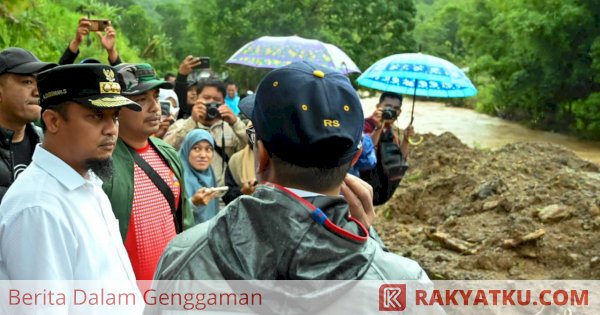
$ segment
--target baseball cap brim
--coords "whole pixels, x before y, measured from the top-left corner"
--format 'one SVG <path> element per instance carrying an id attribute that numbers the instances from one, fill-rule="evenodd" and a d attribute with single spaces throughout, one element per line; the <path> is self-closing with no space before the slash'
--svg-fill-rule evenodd
<path id="1" fill-rule="evenodd" d="M 255 103 L 256 94 L 252 94 L 243 98 L 240 102 L 238 106 L 240 110 L 240 112 L 244 115 L 249 119 L 252 120 L 254 107 Z"/>
<path id="2" fill-rule="evenodd" d="M 146 81 L 139 84 L 130 90 L 121 92 L 122 95 L 126 95 L 130 96 L 145 93 L 151 90 L 159 88 L 166 89 L 172 89 L 175 87 L 172 83 L 162 80 L 149 80 L 151 81 Z"/>
<path id="3" fill-rule="evenodd" d="M 75 98 L 74 101 L 89 107 L 101 109 L 118 108 L 122 107 L 126 107 L 134 111 L 138 112 L 142 109 L 140 105 L 127 98 L 117 94 L 101 94 L 97 95 L 94 95 L 82 98 Z"/>
<path id="4" fill-rule="evenodd" d="M 58 65 L 55 63 L 43 62 L 39 62 L 35 61 L 37 62 L 27 62 L 12 68 L 6 71 L 6 72 L 10 73 L 19 74 L 32 74 L 40 72 L 54 67 Z"/>

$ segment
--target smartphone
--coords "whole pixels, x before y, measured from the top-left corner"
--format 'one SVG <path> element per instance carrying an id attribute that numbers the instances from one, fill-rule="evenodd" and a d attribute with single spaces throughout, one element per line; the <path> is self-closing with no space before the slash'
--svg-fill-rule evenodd
<path id="1" fill-rule="evenodd" d="M 196 66 L 195 65 L 194 69 L 206 69 L 210 68 L 210 58 L 208 57 L 197 57 L 195 58 L 201 62 Z"/>
<path id="2" fill-rule="evenodd" d="M 217 198 L 220 198 L 224 196 L 227 192 L 229 188 L 228 186 L 224 186 L 220 187 L 214 187 L 209 189 L 213 191 L 218 191 Z"/>
<path id="3" fill-rule="evenodd" d="M 164 116 L 168 116 L 170 115 L 171 103 L 168 101 L 160 101 L 161 115 Z"/>
<path id="4" fill-rule="evenodd" d="M 89 28 L 90 31 L 105 31 L 107 27 L 111 25 L 111 21 L 106 19 L 99 19 L 97 20 L 88 20 L 90 23 L 91 24 Z"/>

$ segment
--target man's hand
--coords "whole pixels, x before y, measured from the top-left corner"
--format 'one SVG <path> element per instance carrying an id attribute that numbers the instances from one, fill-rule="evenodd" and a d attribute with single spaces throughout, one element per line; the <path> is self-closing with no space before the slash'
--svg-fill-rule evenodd
<path id="1" fill-rule="evenodd" d="M 197 99 L 195 104 L 192 108 L 191 115 L 193 120 L 197 122 L 201 122 L 205 120 L 207 111 L 206 106 L 202 100 L 198 99 Z"/>
<path id="2" fill-rule="evenodd" d="M 403 137 L 403 142 L 407 142 L 408 144 L 409 138 L 411 138 L 415 136 L 414 126 L 410 125 L 404 130 Z"/>
<path id="3" fill-rule="evenodd" d="M 231 109 L 226 104 L 222 104 L 222 105 L 218 107 L 219 112 L 223 121 L 227 122 L 229 125 L 233 125 L 237 120 L 237 118 L 233 113 Z"/>
<path id="4" fill-rule="evenodd" d="M 360 222 L 368 229 L 375 220 L 376 216 L 373 204 L 373 188 L 367 183 L 361 179 L 353 175 L 347 174 L 341 187 L 341 192 L 345 198 L 349 205 L 350 215 Z"/>
<path id="5" fill-rule="evenodd" d="M 381 108 L 377 108 L 374 112 L 372 116 L 376 124 L 376 126 L 378 129 L 382 127 L 383 123 L 382 110 Z"/>
<path id="6" fill-rule="evenodd" d="M 100 40 L 102 45 L 109 53 L 114 50 L 115 50 L 115 41 L 116 33 L 113 27 L 109 25 L 106 29 L 104 34 L 100 31 L 96 32 Z"/>
<path id="7" fill-rule="evenodd" d="M 180 65 L 178 71 L 179 74 L 186 76 L 190 74 L 192 72 L 193 68 L 201 64 L 200 58 L 196 58 L 191 55 L 186 56 Z"/>
<path id="8" fill-rule="evenodd" d="M 254 193 L 255 190 L 258 183 L 255 179 L 254 180 L 250 180 L 243 183 L 241 188 L 241 192 L 246 195 L 250 195 L 250 194 Z"/>
<path id="9" fill-rule="evenodd" d="M 218 191 L 214 191 L 209 188 L 204 187 L 199 189 L 198 190 L 192 197 L 191 200 L 193 204 L 197 206 L 206 205 L 214 198 L 218 196 L 219 192 Z"/>
<path id="10" fill-rule="evenodd" d="M 174 118 L 171 116 L 162 116 L 158 131 L 154 134 L 155 137 L 160 138 L 162 139 L 166 133 L 171 124 L 174 122 Z"/>
<path id="11" fill-rule="evenodd" d="M 112 26 L 108 26 L 106 29 L 104 34 L 98 30 L 96 33 L 101 42 L 102 45 L 108 53 L 110 63 L 116 62 L 118 55 L 116 48 L 116 32 Z"/>
<path id="12" fill-rule="evenodd" d="M 89 29 L 91 25 L 91 24 L 87 18 L 81 18 L 78 23 L 78 27 L 77 27 L 75 36 L 69 45 L 69 49 L 74 53 L 77 53 L 78 49 L 84 38 L 86 36 L 89 34 Z"/>

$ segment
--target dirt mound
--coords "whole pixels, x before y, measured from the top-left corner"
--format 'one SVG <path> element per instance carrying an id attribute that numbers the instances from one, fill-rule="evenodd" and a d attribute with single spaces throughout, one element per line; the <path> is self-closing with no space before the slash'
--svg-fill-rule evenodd
<path id="1" fill-rule="evenodd" d="M 410 161 L 411 167 L 391 200 L 377 210 L 380 216 L 377 226 L 386 245 L 393 251 L 416 260 L 424 267 L 432 278 L 439 279 L 600 279 L 600 167 L 577 157 L 574 153 L 562 147 L 545 143 L 514 143 L 494 151 L 469 148 L 449 132 L 438 136 L 426 135 L 424 143 L 413 149 Z"/>

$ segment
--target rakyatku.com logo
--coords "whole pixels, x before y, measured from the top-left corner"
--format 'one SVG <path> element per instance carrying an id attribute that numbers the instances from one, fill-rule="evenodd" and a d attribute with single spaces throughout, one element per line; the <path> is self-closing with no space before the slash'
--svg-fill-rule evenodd
<path id="1" fill-rule="evenodd" d="M 495 287 L 490 287 L 483 283 L 479 283 L 480 286 L 473 286 L 461 288 L 458 283 L 450 283 L 438 282 L 438 288 L 425 289 L 421 286 L 407 283 L 401 284 L 384 284 L 379 286 L 379 311 L 387 311 L 402 312 L 413 307 L 430 309 L 442 307 L 486 307 L 490 309 L 497 307 L 508 307 L 523 308 L 544 306 L 567 307 L 578 307 L 582 308 L 590 306 L 590 290 L 581 288 L 559 288 L 549 289 L 550 285 L 533 288 L 517 287 L 499 284 Z M 408 286 L 412 294 L 406 291 Z M 590 313 L 595 315 L 600 313 Z"/>
<path id="2" fill-rule="evenodd" d="M 379 287 L 379 311 L 401 311 L 405 310 L 406 306 L 406 284 L 384 284 Z"/>

